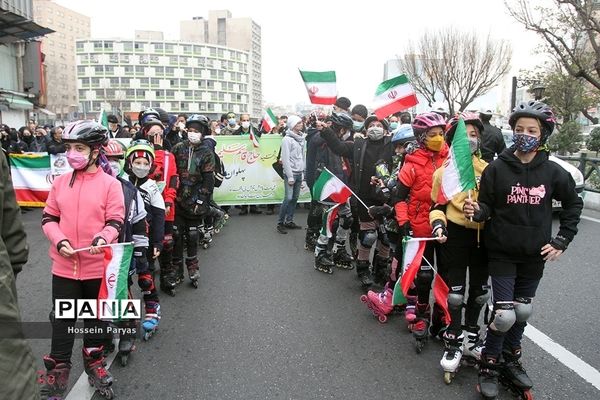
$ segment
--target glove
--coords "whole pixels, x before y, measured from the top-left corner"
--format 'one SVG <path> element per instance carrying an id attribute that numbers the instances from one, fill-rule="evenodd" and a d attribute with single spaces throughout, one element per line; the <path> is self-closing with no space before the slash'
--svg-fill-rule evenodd
<path id="1" fill-rule="evenodd" d="M 381 206 L 371 206 L 369 209 L 369 215 L 375 219 L 383 217 L 387 217 L 392 214 L 393 210 L 389 205 L 385 204 Z"/>
<path id="2" fill-rule="evenodd" d="M 558 235 L 550 241 L 550 245 L 557 250 L 560 250 L 564 252 L 567 248 L 570 242 L 568 239 L 560 235 Z"/>
<path id="3" fill-rule="evenodd" d="M 432 224 L 432 237 L 437 238 L 438 236 L 436 232 L 437 230 L 441 228 L 442 230 L 442 236 L 448 236 L 448 232 L 445 224 L 442 220 L 438 219 L 439 220 L 434 220 Z"/>
<path id="4" fill-rule="evenodd" d="M 400 226 L 400 234 L 405 237 L 412 237 L 413 233 L 410 223 L 411 222 L 407 222 Z"/>

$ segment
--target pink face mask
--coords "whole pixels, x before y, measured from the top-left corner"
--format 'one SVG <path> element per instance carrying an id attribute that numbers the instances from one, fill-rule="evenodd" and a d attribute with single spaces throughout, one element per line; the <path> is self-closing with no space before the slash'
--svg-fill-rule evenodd
<path id="1" fill-rule="evenodd" d="M 67 160 L 70 166 L 75 170 L 81 170 L 87 167 L 89 162 L 88 156 L 86 156 L 74 150 L 71 150 L 66 153 Z"/>

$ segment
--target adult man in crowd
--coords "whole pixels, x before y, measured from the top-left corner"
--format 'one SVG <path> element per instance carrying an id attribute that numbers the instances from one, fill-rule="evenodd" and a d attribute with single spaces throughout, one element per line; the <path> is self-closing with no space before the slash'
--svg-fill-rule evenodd
<path id="1" fill-rule="evenodd" d="M 39 391 L 36 379 L 35 365 L 30 347 L 23 334 L 20 325 L 21 319 L 17 300 L 16 277 L 28 259 L 28 249 L 25 231 L 20 217 L 21 213 L 16 201 L 14 191 L 9 174 L 9 168 L 4 154 L 0 150 L 0 299 L 0 320 L 2 320 L 0 327 L 0 381 L 3 385 L 0 389 L 0 398 L 7 400 L 34 399 L 39 399 Z"/>
<path id="2" fill-rule="evenodd" d="M 107 118 L 109 126 L 109 137 L 112 138 L 129 138 L 131 137 L 128 131 L 123 130 L 121 126 L 118 122 L 118 119 L 116 115 L 110 114 Z"/>
<path id="3" fill-rule="evenodd" d="M 489 163 L 498 155 L 502 153 L 506 147 L 501 130 L 490 123 L 493 113 L 491 110 L 485 110 L 480 112 L 480 118 L 483 124 L 483 131 L 481 134 L 481 147 L 482 159 Z"/>

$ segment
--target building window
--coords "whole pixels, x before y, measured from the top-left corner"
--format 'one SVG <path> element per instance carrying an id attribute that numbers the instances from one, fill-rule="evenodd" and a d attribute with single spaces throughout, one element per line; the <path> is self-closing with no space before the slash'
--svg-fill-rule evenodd
<path id="1" fill-rule="evenodd" d="M 141 78 L 140 81 L 140 86 L 143 87 L 148 87 L 149 85 L 149 78 Z M 141 96 L 143 97 L 143 92 Z"/>
<path id="2" fill-rule="evenodd" d="M 154 66 L 155 74 L 155 75 L 162 76 L 165 74 L 165 67 L 161 66 L 156 66 L 155 68 Z"/>
<path id="3" fill-rule="evenodd" d="M 171 56 L 169 59 L 170 66 L 171 65 L 176 65 L 178 64 L 178 60 L 177 56 Z"/>
<path id="4" fill-rule="evenodd" d="M 120 81 L 121 87 L 128 87 L 130 84 L 130 78 L 128 78 L 122 77 Z"/>
<path id="5" fill-rule="evenodd" d="M 224 46 L 225 46 L 227 42 L 226 39 L 226 18 L 218 18 L 217 21 L 217 44 Z"/>
<path id="6" fill-rule="evenodd" d="M 105 68 L 105 74 L 108 75 L 114 75 L 114 66 L 108 65 L 106 65 Z"/>
<path id="7" fill-rule="evenodd" d="M 185 88 L 187 88 L 189 85 L 189 80 L 187 79 L 180 79 L 180 87 Z"/>
<path id="8" fill-rule="evenodd" d="M 103 66 L 95 66 L 94 69 L 95 70 L 95 74 L 102 74 L 103 72 Z"/>
<path id="9" fill-rule="evenodd" d="M 128 54 L 120 54 L 120 62 L 123 63 L 128 63 L 131 61 L 129 61 L 130 59 Z"/>
<path id="10" fill-rule="evenodd" d="M 133 50 L 133 43 L 131 42 L 125 42 L 124 45 L 124 51 L 128 52 L 132 52 Z"/>
<path id="11" fill-rule="evenodd" d="M 174 90 L 166 90 L 165 92 L 167 99 L 171 99 L 174 98 L 174 92 L 175 94 Z"/>
<path id="12" fill-rule="evenodd" d="M 162 43 L 152 43 L 154 47 L 155 51 L 156 52 L 160 52 L 160 53 L 164 52 L 164 44 Z"/>
<path id="13" fill-rule="evenodd" d="M 126 65 L 125 67 L 124 65 L 124 71 L 126 75 L 132 75 L 134 72 L 134 67 L 130 65 Z"/>
<path id="14" fill-rule="evenodd" d="M 138 74 L 143 75 L 144 73 L 144 68 L 146 67 L 142 66 L 135 66 L 135 73 Z"/>
<path id="15" fill-rule="evenodd" d="M 165 44 L 165 52 L 168 53 L 173 53 L 174 49 L 174 45 L 172 44 Z"/>
<path id="16" fill-rule="evenodd" d="M 110 81 L 111 86 L 115 87 L 119 85 L 119 78 L 117 77 L 112 77 L 111 76 Z"/>
<path id="17" fill-rule="evenodd" d="M 160 80 L 157 78 L 151 78 L 150 81 L 150 85 L 153 87 L 158 87 L 160 83 Z"/>
<path id="18" fill-rule="evenodd" d="M 165 67 L 165 76 L 170 77 L 174 76 L 174 67 Z"/>
<path id="19" fill-rule="evenodd" d="M 161 90 L 156 90 L 155 93 L 156 97 L 159 98 L 163 97 L 164 95 L 163 96 L 163 91 Z"/>
<path id="20" fill-rule="evenodd" d="M 78 66 L 77 67 L 77 74 L 80 75 L 84 75 L 85 71 L 85 66 L 80 66 L 82 65 Z"/>
<path id="21" fill-rule="evenodd" d="M 83 51 L 84 46 L 83 42 L 77 42 L 76 45 L 76 49 L 78 52 Z"/>
<path id="22" fill-rule="evenodd" d="M 184 72 L 184 76 L 189 78 L 192 77 L 192 71 L 193 69 L 189 67 L 185 67 L 184 69 L 183 67 Z"/>

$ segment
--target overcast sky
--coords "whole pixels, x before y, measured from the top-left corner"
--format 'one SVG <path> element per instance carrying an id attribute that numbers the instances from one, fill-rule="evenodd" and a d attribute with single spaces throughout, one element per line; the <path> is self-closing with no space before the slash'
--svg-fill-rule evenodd
<path id="1" fill-rule="evenodd" d="M 534 66 L 540 60 L 530 58 L 538 40 L 535 34 L 527 32 L 507 14 L 503 0 L 465 0 L 449 1 L 439 0 L 371 1 L 307 0 L 286 1 L 208 0 L 193 2 L 186 0 L 148 0 L 144 1 L 104 0 L 100 1 L 56 0 L 57 3 L 91 17 L 92 38 L 106 38 L 110 37 L 133 38 L 135 29 L 164 31 L 166 39 L 179 39 L 179 22 L 197 16 L 207 17 L 208 9 L 229 9 L 235 17 L 251 17 L 262 27 L 263 95 L 265 101 L 283 105 L 309 101 L 297 68 L 311 70 L 336 70 L 339 94 L 350 98 L 353 104 L 359 103 L 370 104 L 377 86 L 383 79 L 383 66 L 386 61 L 402 53 L 407 40 L 416 38 L 427 29 L 434 29 L 453 25 L 464 30 L 474 30 L 484 36 L 491 32 L 493 37 L 510 41 L 513 47 L 513 72 Z M 497 104 L 484 104 L 491 108 Z M 488 101 L 494 101 L 494 95 Z"/>

